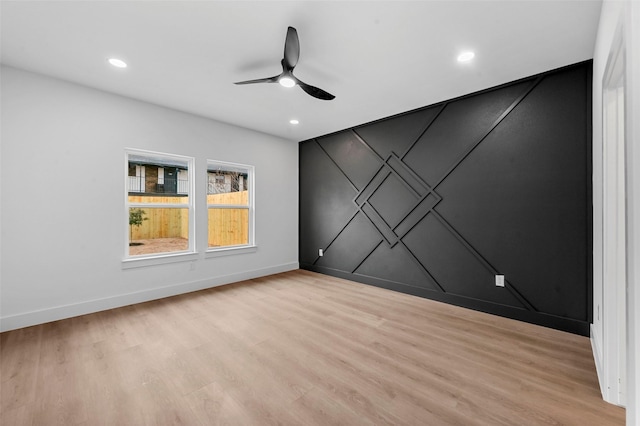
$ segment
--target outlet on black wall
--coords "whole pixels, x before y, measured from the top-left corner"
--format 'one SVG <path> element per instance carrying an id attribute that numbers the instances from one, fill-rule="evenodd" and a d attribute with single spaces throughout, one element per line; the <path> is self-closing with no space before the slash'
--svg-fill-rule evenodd
<path id="1" fill-rule="evenodd" d="M 591 60 L 301 143 L 300 148 L 300 267 L 333 275 L 580 334 L 588 335 L 591 312 L 592 283 L 591 266 Z M 495 286 L 495 275 L 504 275 L 505 287 Z M 318 256 L 318 247 L 324 248 L 324 256 Z"/>

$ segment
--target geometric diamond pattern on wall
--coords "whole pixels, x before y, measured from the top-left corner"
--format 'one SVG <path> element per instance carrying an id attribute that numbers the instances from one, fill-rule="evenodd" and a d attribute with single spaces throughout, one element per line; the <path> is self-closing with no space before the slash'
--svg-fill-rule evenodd
<path id="1" fill-rule="evenodd" d="M 322 247 L 305 246 L 305 233 L 317 234 L 316 230 L 321 224 L 309 220 L 331 216 L 331 210 L 301 214 L 301 253 L 312 253 L 321 247 L 325 254 L 311 262 L 301 262 L 301 267 L 340 276 L 584 334 L 588 328 L 589 312 L 585 272 L 588 268 L 586 257 L 580 258 L 570 251 L 576 237 L 587 234 L 584 209 L 588 203 L 586 192 L 581 195 L 579 185 L 589 185 L 583 161 L 589 139 L 583 129 L 588 127 L 585 91 L 591 63 L 583 63 L 564 71 L 551 72 L 489 90 L 301 143 L 300 186 L 301 200 L 315 200 L 317 193 L 326 205 L 350 207 L 351 217 L 343 217 L 341 230 L 314 240 L 329 241 Z M 558 179 L 542 188 L 539 184 L 531 193 L 542 194 L 548 192 L 556 204 L 553 208 L 544 204 L 545 200 L 528 199 L 518 194 L 512 200 L 499 198 L 502 178 L 513 197 L 513 181 L 525 187 L 541 182 L 536 170 L 559 170 Z M 326 158 L 348 184 L 353 198 L 344 198 L 344 191 L 330 193 L 325 188 L 338 186 L 335 175 L 323 175 L 309 152 Z M 554 283 L 545 270 L 571 267 L 572 282 Z M 496 209 L 486 203 L 486 195 L 509 210 L 502 224 L 486 216 Z M 564 215 L 585 226 L 557 228 L 554 217 Z M 505 274 L 505 288 L 495 287 L 495 274 Z M 561 302 L 549 301 L 543 295 L 550 287 Z M 560 260 L 550 257 L 547 240 L 556 242 L 553 252 Z M 577 297 L 569 301 L 570 291 L 558 288 L 560 284 L 571 287 Z M 486 176 L 473 173 L 487 173 L 488 167 L 494 167 L 495 173 Z M 573 194 L 576 188 L 578 196 L 560 198 L 557 194 Z M 484 223 L 491 223 L 493 234 L 484 230 Z M 515 211 L 527 220 L 514 220 Z M 534 255 L 517 257 L 518 251 Z M 527 165 L 515 170 L 510 164 Z M 483 181 L 491 182 L 492 187 L 482 186 Z M 517 222 L 530 228 L 513 227 Z M 530 208 L 522 211 L 523 201 Z M 544 90 L 537 89 L 544 80 Z M 550 108 L 546 101 L 558 106 Z M 314 209 L 323 207 L 315 202 Z"/>
<path id="2" fill-rule="evenodd" d="M 440 201 L 441 197 L 409 169 L 404 164 L 396 155 L 392 154 L 384 162 L 375 176 L 354 200 L 356 204 L 378 230 L 388 244 L 392 247 L 400 241 L 406 230 L 410 229 Z M 412 203 L 408 204 L 409 199 Z M 401 199 L 402 203 L 398 204 Z"/>
<path id="3" fill-rule="evenodd" d="M 379 185 L 367 200 L 366 200 L 391 230 L 397 226 L 404 217 L 415 207 L 415 203 L 419 198 L 403 181 L 392 173 L 388 173 L 383 182 Z"/>
<path id="4" fill-rule="evenodd" d="M 368 156 L 368 170 L 372 170 L 371 159 L 377 157 L 379 161 L 377 173 L 362 187 L 353 201 L 358 206 L 359 218 L 366 217 L 391 249 L 399 243 L 404 245 L 409 255 L 415 258 L 426 276 L 435 283 L 435 289 L 445 292 L 447 287 L 453 288 L 455 283 L 446 284 L 438 280 L 408 246 L 401 240 L 429 214 L 436 215 L 442 223 L 446 222 L 434 209 L 443 198 L 405 164 L 400 157 L 393 153 L 384 160 L 372 150 Z M 441 183 L 457 165 L 465 159 L 482 141 L 522 100 L 541 80 L 537 79 L 531 84 L 525 85 L 525 91 L 520 93 L 489 127 L 480 133 L 479 140 L 472 142 L 467 149 L 458 155 L 450 169 L 437 183 Z M 469 245 L 455 229 L 448 227 L 448 229 L 486 270 L 492 277 L 498 271 Z M 515 305 L 531 310 L 536 310 L 521 294 L 511 282 L 505 286 L 512 296 L 507 298 Z M 359 151 L 364 152 L 362 146 L 369 146 L 353 129 L 351 134 L 341 139 L 349 141 L 348 149 L 352 151 L 354 146 L 359 146 Z M 470 291 L 460 295 L 465 296 L 475 295 L 477 288 L 467 287 Z M 419 139 L 410 145 L 405 154 L 411 151 Z M 366 258 L 351 268 L 352 273 Z M 333 157 L 336 164 L 346 160 Z M 331 141 L 339 141 L 341 136 L 333 136 Z M 331 253 L 331 245 L 325 248 L 325 253 Z M 361 250 L 361 245 L 357 244 L 352 248 Z M 330 263 L 325 257 L 320 264 Z M 362 144 L 353 141 L 355 136 Z M 370 255 L 376 247 L 371 247 Z M 340 258 L 343 265 L 346 259 Z"/>

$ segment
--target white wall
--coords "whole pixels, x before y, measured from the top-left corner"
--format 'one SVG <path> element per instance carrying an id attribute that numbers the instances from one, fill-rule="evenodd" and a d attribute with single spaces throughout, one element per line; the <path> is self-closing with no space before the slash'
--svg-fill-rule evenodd
<path id="1" fill-rule="evenodd" d="M 611 291 L 611 283 L 603 282 L 601 261 L 602 255 L 602 210 L 608 207 L 603 205 L 602 181 L 603 177 L 602 162 L 603 125 L 602 114 L 602 83 L 611 47 L 617 28 L 621 28 L 626 47 L 626 158 L 627 175 L 626 186 L 627 216 L 627 304 L 626 320 L 627 336 L 626 354 L 627 366 L 626 376 L 627 386 L 626 391 L 627 425 L 640 425 L 640 322 L 640 241 L 640 120 L 636 119 L 640 116 L 640 2 L 632 0 L 623 1 L 604 1 L 594 53 L 593 88 L 594 217 L 594 322 L 592 338 L 594 342 L 594 355 L 598 364 L 598 373 L 601 377 L 606 360 L 601 359 L 607 326 L 596 318 L 596 311 L 598 304 L 602 305 L 602 294 Z"/>
<path id="2" fill-rule="evenodd" d="M 1 148 L 1 282 L 0 330 L 7 330 L 283 271 L 298 268 L 298 143 L 252 131 L 8 67 L 1 67 L 2 115 Z M 196 174 L 206 169 L 206 158 L 254 165 L 256 176 L 256 252 L 208 259 L 201 255 L 206 246 L 206 217 L 196 217 L 196 232 L 205 237 L 196 242 L 201 254 L 196 261 L 122 270 L 125 243 L 124 184 L 124 147 L 152 150 L 196 157 Z M 196 193 L 206 193 L 206 178 L 196 183 Z"/>

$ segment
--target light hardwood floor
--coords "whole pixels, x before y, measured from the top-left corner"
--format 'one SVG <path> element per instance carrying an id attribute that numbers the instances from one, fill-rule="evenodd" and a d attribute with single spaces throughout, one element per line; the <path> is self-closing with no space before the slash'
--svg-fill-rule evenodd
<path id="1" fill-rule="evenodd" d="M 304 271 L 296 271 L 156 301 L 3 333 L 1 337 L 1 425 L 273 425 L 358 425 L 381 424 L 404 425 L 624 425 L 624 409 L 607 404 L 601 399 L 588 338 L 476 312 L 382 289 Z"/>

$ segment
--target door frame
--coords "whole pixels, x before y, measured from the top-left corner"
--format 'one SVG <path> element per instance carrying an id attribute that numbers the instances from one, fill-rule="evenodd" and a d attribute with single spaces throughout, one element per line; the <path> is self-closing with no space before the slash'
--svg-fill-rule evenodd
<path id="1" fill-rule="evenodd" d="M 599 376 L 602 395 L 605 400 L 616 405 L 625 406 L 626 402 L 627 340 L 626 332 L 627 322 L 627 272 L 626 268 L 627 254 L 627 210 L 625 197 L 626 193 L 626 101 L 626 48 L 623 27 L 619 24 L 612 42 L 602 82 L 602 199 L 602 232 L 600 257 L 602 278 L 601 297 L 602 306 L 594 306 L 594 313 L 602 316 L 602 344 L 599 363 Z"/>

